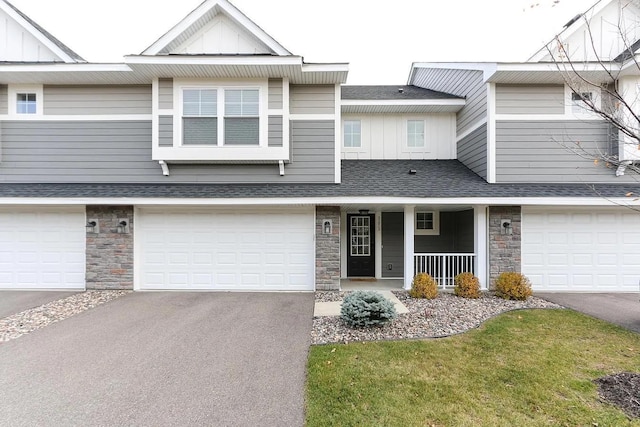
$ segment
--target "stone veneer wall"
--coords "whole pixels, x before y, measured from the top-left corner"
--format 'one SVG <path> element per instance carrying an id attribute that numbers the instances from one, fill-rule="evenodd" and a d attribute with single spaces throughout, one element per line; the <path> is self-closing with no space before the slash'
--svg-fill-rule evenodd
<path id="1" fill-rule="evenodd" d="M 133 206 L 86 206 L 86 220 L 96 219 L 99 224 L 99 233 L 86 233 L 86 289 L 133 289 L 133 266 L 134 248 L 133 233 L 134 221 Z M 128 233 L 121 234 L 117 233 L 118 219 L 127 219 L 129 226 Z"/>
<path id="2" fill-rule="evenodd" d="M 489 208 L 489 230 L 488 234 L 489 242 L 489 255 L 490 281 L 489 286 L 491 290 L 495 287 L 495 281 L 501 272 L 521 272 L 521 206 L 494 206 Z M 512 235 L 501 234 L 501 219 L 510 219 L 513 231 Z"/>
<path id="3" fill-rule="evenodd" d="M 333 206 L 316 206 L 316 259 L 315 270 L 316 290 L 340 290 L 340 208 Z M 323 220 L 332 220 L 333 232 L 329 236 L 322 233 Z"/>

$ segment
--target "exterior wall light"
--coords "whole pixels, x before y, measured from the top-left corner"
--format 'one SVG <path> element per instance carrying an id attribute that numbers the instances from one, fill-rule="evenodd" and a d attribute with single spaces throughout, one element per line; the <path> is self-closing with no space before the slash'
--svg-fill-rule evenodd
<path id="1" fill-rule="evenodd" d="M 119 234 L 125 234 L 129 233 L 129 223 L 127 219 L 118 219 L 118 222 L 116 232 Z"/>
<path id="2" fill-rule="evenodd" d="M 322 221 L 322 234 L 327 235 L 331 235 L 333 231 L 332 220 L 326 219 Z"/>
<path id="3" fill-rule="evenodd" d="M 87 221 L 86 228 L 86 232 L 95 234 L 99 233 L 99 222 L 95 219 L 90 219 Z"/>

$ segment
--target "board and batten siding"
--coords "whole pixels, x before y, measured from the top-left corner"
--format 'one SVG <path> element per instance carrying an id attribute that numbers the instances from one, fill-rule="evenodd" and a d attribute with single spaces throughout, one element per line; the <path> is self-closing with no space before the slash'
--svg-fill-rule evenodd
<path id="1" fill-rule="evenodd" d="M 335 114 L 336 105 L 335 92 L 335 86 L 331 85 L 290 85 L 290 110 L 291 114 Z"/>
<path id="2" fill-rule="evenodd" d="M 278 164 L 170 164 L 170 176 L 163 176 L 158 162 L 151 160 L 151 121 L 0 121 L 0 131 L 2 135 L 2 161 L 0 165 L 0 182 L 6 183 L 210 183 L 297 183 L 334 182 L 335 171 L 334 140 L 334 121 L 297 121 L 292 123 L 291 136 L 292 162 L 285 167 L 285 176 L 280 176 Z"/>
<path id="3" fill-rule="evenodd" d="M 399 278 L 404 277 L 404 212 L 382 212 L 382 277 L 387 278 Z"/>
<path id="4" fill-rule="evenodd" d="M 455 114 L 430 114 L 422 115 L 410 114 L 374 114 L 368 115 L 342 114 L 343 121 L 361 121 L 361 147 L 343 147 L 341 153 L 342 159 L 357 160 L 435 159 L 456 159 L 455 138 Z M 407 148 L 407 120 L 425 120 L 425 147 Z"/>
<path id="5" fill-rule="evenodd" d="M 45 85 L 43 89 L 43 111 L 45 115 L 91 115 L 152 114 L 152 94 L 151 85 L 114 85 L 104 86 L 82 85 Z"/>
<path id="6" fill-rule="evenodd" d="M 611 153 L 614 149 L 611 139 L 612 135 L 610 126 L 607 122 L 594 120 L 590 121 L 579 120 L 565 121 L 536 121 L 496 121 L 496 178 L 498 183 L 610 183 L 635 182 L 633 176 L 615 177 L 615 169 L 606 167 L 603 162 L 595 166 L 593 160 L 583 158 L 569 148 L 578 141 L 582 148 L 588 152 L 598 150 Z"/>
<path id="7" fill-rule="evenodd" d="M 169 78 L 163 78 L 158 80 L 158 98 L 159 108 L 168 110 L 173 109 L 173 79 Z"/>
<path id="8" fill-rule="evenodd" d="M 457 156 L 459 161 L 460 161 L 478 175 L 487 180 L 487 125 L 486 123 L 481 126 L 470 133 L 461 140 L 457 142 Z"/>
<path id="9" fill-rule="evenodd" d="M 565 94 L 563 85 L 518 85 L 496 84 L 496 114 L 565 114 Z"/>
<path id="10" fill-rule="evenodd" d="M 6 85 L 0 85 L 0 114 L 7 114 L 8 112 L 8 86 Z"/>
<path id="11" fill-rule="evenodd" d="M 466 98 L 466 104 L 457 114 L 457 134 L 462 135 L 487 118 L 487 87 L 483 79 L 483 72 L 478 70 L 464 70 L 429 68 L 417 68 L 410 84 L 429 89 L 443 92 Z"/>
<path id="12" fill-rule="evenodd" d="M 283 79 L 268 79 L 268 108 L 272 110 L 281 110 L 283 107 Z"/>

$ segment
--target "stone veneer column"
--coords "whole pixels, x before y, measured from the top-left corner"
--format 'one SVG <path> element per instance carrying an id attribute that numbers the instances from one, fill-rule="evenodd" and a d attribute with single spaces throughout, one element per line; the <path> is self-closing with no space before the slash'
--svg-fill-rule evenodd
<path id="1" fill-rule="evenodd" d="M 489 208 L 489 249 L 490 289 L 495 288 L 495 281 L 501 272 L 521 272 L 521 206 L 493 206 Z M 501 233 L 503 219 L 510 219 L 513 232 L 511 235 Z"/>
<path id="2" fill-rule="evenodd" d="M 86 233 L 86 289 L 133 289 L 133 265 L 134 251 L 133 232 L 134 222 L 133 206 L 86 206 L 86 213 L 87 221 L 94 219 L 99 223 L 99 233 Z M 129 225 L 128 233 L 117 233 L 118 219 L 126 219 Z"/>
<path id="3" fill-rule="evenodd" d="M 316 290 L 340 290 L 340 208 L 335 206 L 316 206 L 316 237 L 315 241 L 316 249 L 316 259 L 315 270 Z M 332 220 L 332 234 L 323 234 L 323 224 L 324 220 Z"/>

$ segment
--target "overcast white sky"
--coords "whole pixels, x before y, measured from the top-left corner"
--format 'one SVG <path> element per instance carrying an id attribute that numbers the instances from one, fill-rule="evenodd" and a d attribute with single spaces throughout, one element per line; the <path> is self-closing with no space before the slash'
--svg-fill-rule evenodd
<path id="1" fill-rule="evenodd" d="M 294 54 L 304 56 L 306 62 L 350 62 L 349 84 L 400 84 L 405 82 L 412 62 L 474 61 L 524 61 L 562 28 L 564 24 L 577 14 L 589 8 L 596 0 L 560 0 L 555 6 L 553 0 L 393 0 L 231 0 L 234 5 Z M 8 0 L 80 55 L 92 62 L 122 62 L 123 55 L 140 53 L 200 4 L 203 0 Z"/>

